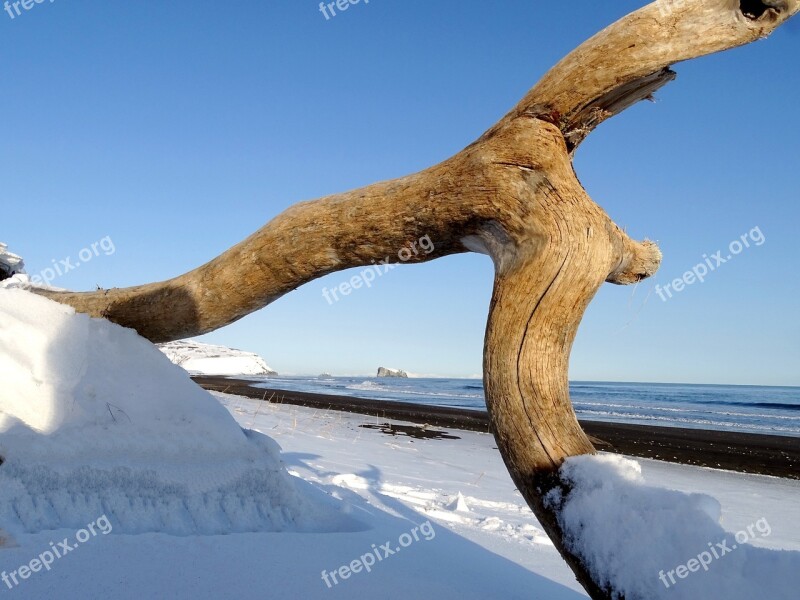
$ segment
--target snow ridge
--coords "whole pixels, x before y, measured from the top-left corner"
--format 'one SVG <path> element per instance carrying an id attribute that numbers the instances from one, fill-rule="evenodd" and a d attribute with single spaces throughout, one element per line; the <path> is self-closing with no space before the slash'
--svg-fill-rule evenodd
<path id="1" fill-rule="evenodd" d="M 192 382 L 185 371 L 171 364 L 152 344 L 129 329 L 76 313 L 73 309 L 19 289 L 0 289 L 0 474 L 0 527 L 12 535 L 64 528 L 80 528 L 105 513 L 111 520 L 114 533 L 158 532 L 179 535 L 263 531 L 308 531 L 353 530 L 354 522 L 287 473 L 281 461 L 279 445 L 263 434 L 243 430 L 218 400 Z"/>

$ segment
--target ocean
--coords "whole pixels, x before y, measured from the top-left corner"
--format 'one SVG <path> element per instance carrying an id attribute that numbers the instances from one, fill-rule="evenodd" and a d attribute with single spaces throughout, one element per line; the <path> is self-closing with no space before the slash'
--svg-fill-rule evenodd
<path id="1" fill-rule="evenodd" d="M 596 382 L 576 382 L 571 382 L 571 396 L 578 417 L 585 420 L 745 432 L 800 437 L 800 388 L 747 386 Z M 458 407 L 476 410 L 486 410 L 482 380 L 472 379 L 336 377 L 303 377 L 269 376 L 255 379 L 264 387 L 306 392 L 349 396 L 377 400 L 410 402 L 423 405 Z"/>

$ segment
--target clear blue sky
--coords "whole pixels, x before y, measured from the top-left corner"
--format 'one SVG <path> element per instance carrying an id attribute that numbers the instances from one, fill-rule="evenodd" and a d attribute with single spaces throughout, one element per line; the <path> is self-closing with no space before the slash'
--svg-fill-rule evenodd
<path id="1" fill-rule="evenodd" d="M 36 272 L 110 235 L 117 252 L 96 257 L 52 283 L 73 289 L 121 286 L 168 278 L 207 261 L 296 202 L 417 171 L 457 152 L 502 116 L 551 65 L 587 37 L 644 2 L 580 0 L 566 4 L 523 0 L 495 3 L 448 0 L 372 0 L 326 21 L 314 0 L 211 2 L 206 0 L 151 2 L 57 0 L 40 4 L 14 19 L 0 12 L 4 115 L 0 125 L 0 205 L 4 214 L 0 238 L 25 257 L 30 272 Z M 589 193 L 633 237 L 657 239 L 666 255 L 660 274 L 636 287 L 605 286 L 589 310 L 573 351 L 572 379 L 800 385 L 799 251 L 800 123 L 798 119 L 800 24 L 796 20 L 765 42 L 677 67 L 679 79 L 658 94 L 658 104 L 643 103 L 601 126 L 579 150 L 575 166 Z M 487 256 L 465 255 L 397 269 L 330 307 L 321 295 L 323 287 L 334 287 L 351 275 L 339 273 L 309 284 L 250 317 L 202 339 L 259 352 L 282 373 L 371 373 L 380 365 L 445 376 L 478 375 L 493 271 Z M 766 239 L 664 303 L 654 291 L 655 283 L 662 286 L 757 226 Z"/>

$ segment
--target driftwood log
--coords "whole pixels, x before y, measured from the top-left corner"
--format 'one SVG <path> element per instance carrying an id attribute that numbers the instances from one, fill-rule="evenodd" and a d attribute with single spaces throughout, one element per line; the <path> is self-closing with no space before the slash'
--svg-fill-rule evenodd
<path id="1" fill-rule="evenodd" d="M 479 139 L 453 157 L 420 173 L 296 205 L 212 261 L 172 280 L 129 288 L 80 293 L 38 292 L 83 312 L 130 327 L 155 343 L 211 332 L 263 307 L 301 285 L 329 273 L 380 261 L 427 234 L 436 245 L 430 254 L 415 253 L 409 263 L 470 251 L 486 253 L 494 260 L 496 275 L 485 340 L 484 373 L 487 402 L 500 450 L 514 482 L 587 592 L 596 600 L 616 596 L 564 545 L 556 509 L 544 505 L 543 495 L 561 484 L 556 472 L 566 457 L 595 452 L 576 419 L 569 397 L 567 373 L 571 345 L 587 305 L 603 283 L 630 284 L 654 274 L 662 256 L 654 243 L 632 241 L 587 194 L 573 171 L 572 155 L 588 134 L 603 121 L 652 94 L 675 77 L 671 64 L 750 43 L 766 36 L 800 9 L 800 0 L 660 0 L 629 15 L 594 36 L 557 64 L 513 109 Z"/>

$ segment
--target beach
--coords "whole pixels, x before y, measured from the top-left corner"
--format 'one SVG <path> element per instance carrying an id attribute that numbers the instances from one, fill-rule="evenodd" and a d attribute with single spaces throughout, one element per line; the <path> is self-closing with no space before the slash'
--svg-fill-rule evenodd
<path id="1" fill-rule="evenodd" d="M 580 420 L 581 424 L 598 450 L 675 463 L 800 480 L 800 442 L 795 437 L 671 427 L 627 424 Z M 446 430 L 491 431 L 490 419 L 486 411 L 449 407 L 429 406 L 405 402 L 396 402 L 267 388 L 250 380 L 210 376 L 194 376 L 193 380 L 206 389 L 276 403 L 306 407 L 327 411 L 342 411 L 371 417 L 369 424 L 390 425 L 382 429 L 387 433 L 402 432 L 393 422 L 409 423 Z"/>

